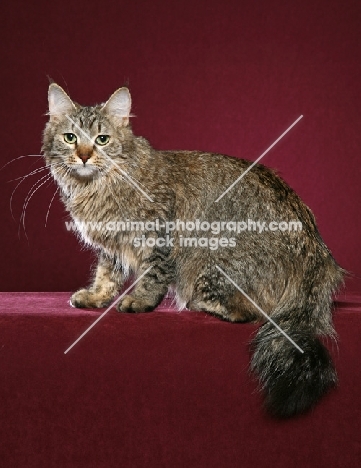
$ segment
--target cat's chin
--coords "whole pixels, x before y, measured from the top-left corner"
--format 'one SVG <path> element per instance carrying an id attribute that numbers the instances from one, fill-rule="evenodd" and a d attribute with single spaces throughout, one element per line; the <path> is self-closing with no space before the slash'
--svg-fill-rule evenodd
<path id="1" fill-rule="evenodd" d="M 80 166 L 76 168 L 73 168 L 72 175 L 78 179 L 81 180 L 87 181 L 92 180 L 98 177 L 99 173 L 99 171 L 96 167 L 92 166 Z"/>

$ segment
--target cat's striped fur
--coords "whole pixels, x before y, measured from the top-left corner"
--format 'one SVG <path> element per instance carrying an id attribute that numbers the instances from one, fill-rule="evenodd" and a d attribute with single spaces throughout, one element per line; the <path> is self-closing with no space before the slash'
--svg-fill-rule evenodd
<path id="1" fill-rule="evenodd" d="M 134 239 L 139 232 L 93 231 L 84 227 L 79 233 L 80 238 L 98 252 L 99 262 L 91 286 L 73 294 L 71 301 L 75 307 L 102 307 L 110 303 L 121 289 L 128 270 L 138 278 L 148 267 L 153 267 L 136 286 L 133 292 L 123 298 L 118 307 L 121 312 L 143 312 L 155 309 L 172 284 L 179 302 L 191 309 L 205 311 L 229 322 L 264 321 L 263 316 L 225 277 L 216 266 L 225 271 L 303 350 L 303 355 L 270 323 L 263 323 L 254 339 L 251 367 L 259 377 L 264 389 L 268 409 L 277 416 L 288 417 L 312 407 L 324 393 L 336 384 L 336 373 L 328 352 L 318 336 L 334 336 L 331 314 L 332 295 L 342 281 L 343 273 L 319 235 L 312 213 L 289 186 L 271 170 L 258 164 L 216 204 L 216 199 L 250 166 L 251 162 L 218 154 L 190 151 L 156 151 L 144 138 L 133 135 L 129 121 L 131 103 L 129 91 L 124 87 L 116 91 L 105 104 L 86 108 L 74 103 L 58 85 L 52 84 L 49 89 L 49 120 L 44 131 L 43 150 L 46 162 L 61 190 L 62 199 L 72 218 L 77 222 L 129 220 L 199 220 L 208 222 L 225 220 L 302 221 L 302 231 L 266 231 L 260 234 L 252 230 L 227 235 L 235 239 L 236 247 L 220 247 L 216 250 L 202 247 L 180 247 L 179 236 L 212 238 L 211 232 L 173 232 L 174 247 L 134 247 Z M 147 237 L 166 237 L 166 232 L 146 232 Z M 96 144 L 98 135 L 110 137 L 105 145 Z M 76 143 L 64 141 L 66 134 L 75 134 Z M 143 194 L 129 179 L 143 189 Z"/>

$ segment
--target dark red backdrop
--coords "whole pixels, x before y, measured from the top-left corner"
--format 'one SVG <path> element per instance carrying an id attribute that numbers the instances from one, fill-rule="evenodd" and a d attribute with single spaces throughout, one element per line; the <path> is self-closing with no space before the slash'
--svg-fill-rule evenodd
<path id="1" fill-rule="evenodd" d="M 104 101 L 118 86 L 129 84 L 133 97 L 134 131 L 148 138 L 155 147 L 167 149 L 201 149 L 226 153 L 255 160 L 301 113 L 305 118 L 263 159 L 265 164 L 277 169 L 315 212 L 322 235 L 343 267 L 361 276 L 361 264 L 359 203 L 361 193 L 359 156 L 361 139 L 360 96 L 361 64 L 359 47 L 361 8 L 360 1 L 312 0 L 293 1 L 185 0 L 176 3 L 160 0 L 133 2 L 128 1 L 72 2 L 67 0 L 30 2 L 15 0 L 2 6 L 1 164 L 19 156 L 39 153 L 42 128 L 46 120 L 48 75 L 68 90 L 73 98 L 84 104 Z M 18 238 L 19 219 L 26 194 L 38 176 L 28 177 L 13 196 L 14 222 L 9 211 L 9 200 L 17 182 L 7 182 L 41 165 L 34 158 L 22 158 L 0 171 L 2 224 L 1 231 L 3 263 L 0 288 L 4 291 L 49 291 L 73 290 L 86 283 L 92 254 L 80 248 L 75 237 L 64 230 L 65 214 L 57 198 L 54 202 L 45 228 L 45 217 L 55 186 L 41 187 L 33 196 L 26 211 L 26 238 L 22 227 Z"/>

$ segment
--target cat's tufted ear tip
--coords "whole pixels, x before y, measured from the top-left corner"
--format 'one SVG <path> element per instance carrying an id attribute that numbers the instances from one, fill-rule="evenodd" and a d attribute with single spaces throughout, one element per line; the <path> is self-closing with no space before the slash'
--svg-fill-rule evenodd
<path id="1" fill-rule="evenodd" d="M 54 88 L 58 88 L 62 89 L 64 88 L 61 88 L 58 84 L 53 81 L 54 82 L 49 83 L 49 90 Z"/>
<path id="2" fill-rule="evenodd" d="M 49 98 L 53 96 L 56 93 L 62 94 L 67 96 L 67 95 L 63 88 L 56 83 L 54 82 L 53 82 L 49 84 L 48 92 L 48 96 Z"/>
<path id="3" fill-rule="evenodd" d="M 60 86 L 55 83 L 50 83 L 48 90 L 49 114 L 51 118 L 58 118 L 63 117 L 71 112 L 75 109 L 75 105 L 65 91 Z"/>
<path id="4" fill-rule="evenodd" d="M 110 116 L 114 118 L 122 125 L 128 125 L 129 121 L 131 106 L 131 96 L 128 88 L 123 87 L 118 89 L 112 94 L 108 100 L 103 106 L 101 110 Z"/>

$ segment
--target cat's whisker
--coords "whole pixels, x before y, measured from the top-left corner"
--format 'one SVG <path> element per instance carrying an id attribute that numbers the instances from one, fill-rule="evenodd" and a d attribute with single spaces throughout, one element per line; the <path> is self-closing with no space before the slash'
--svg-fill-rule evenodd
<path id="1" fill-rule="evenodd" d="M 41 172 L 49 168 L 47 166 L 43 166 L 34 170 L 28 174 L 24 176 L 22 176 L 9 180 L 8 183 L 16 181 L 22 179 L 20 180 L 24 180 L 24 179 L 39 172 Z"/>
<path id="2" fill-rule="evenodd" d="M 23 214 L 24 206 L 27 202 L 32 193 L 32 190 L 40 183 L 45 179 L 45 182 L 50 176 L 51 178 L 51 173 L 50 175 L 49 173 L 44 175 L 33 184 L 29 190 L 26 196 L 23 204 L 23 208 L 22 212 Z M 21 216 L 20 220 L 22 218 L 22 214 Z"/>
<path id="3" fill-rule="evenodd" d="M 16 186 L 13 191 L 10 197 L 9 204 L 11 215 L 14 220 L 15 220 L 15 218 L 13 214 L 12 205 L 12 201 L 15 193 L 18 188 L 22 183 L 28 176 L 33 175 L 32 173 L 22 177 L 20 181 Z M 15 178 L 14 180 L 16 180 Z"/>
<path id="4" fill-rule="evenodd" d="M 42 186 L 47 182 L 52 179 L 52 175 L 51 174 L 47 174 L 40 179 L 34 184 L 33 185 L 29 191 L 27 196 L 24 202 L 23 207 L 22 213 L 20 219 L 19 230 L 21 225 L 22 224 L 26 238 L 28 238 L 26 232 L 25 222 L 26 212 L 27 207 L 31 199 L 38 189 Z M 18 233 L 20 234 L 20 230 Z"/>
<path id="5" fill-rule="evenodd" d="M 9 203 L 11 215 L 15 222 L 15 218 L 13 214 L 12 205 L 12 201 L 15 193 L 18 188 L 27 177 L 31 176 L 43 171 L 43 170 L 48 169 L 48 166 L 44 166 L 42 167 L 37 169 L 26 175 L 12 180 L 15 181 L 21 179 L 14 189 L 10 197 L 10 199 Z M 56 163 L 54 166 L 61 164 L 63 163 Z"/>
<path id="6" fill-rule="evenodd" d="M 43 157 L 43 155 L 23 155 L 9 161 L 4 165 L 0 168 L 0 171 L 13 162 L 18 161 L 16 160 L 22 159 L 28 157 L 44 158 Z"/>
<path id="7" fill-rule="evenodd" d="M 39 188 L 45 184 L 50 180 L 51 180 L 51 176 L 47 177 L 42 183 L 38 184 L 32 191 L 31 194 L 29 191 L 27 199 L 28 198 L 26 202 L 24 202 L 22 213 L 19 221 L 19 225 L 18 234 L 20 238 L 20 228 L 22 224 L 24 230 L 25 236 L 28 240 L 28 237 L 26 231 L 25 220 L 26 214 L 26 210 L 30 201 L 30 200 L 35 193 Z"/>
<path id="8" fill-rule="evenodd" d="M 59 190 L 59 187 L 57 187 L 49 204 L 49 206 L 46 214 L 45 223 L 45 227 L 47 227 L 47 223 L 50 210 L 51 207 L 55 197 Z"/>

